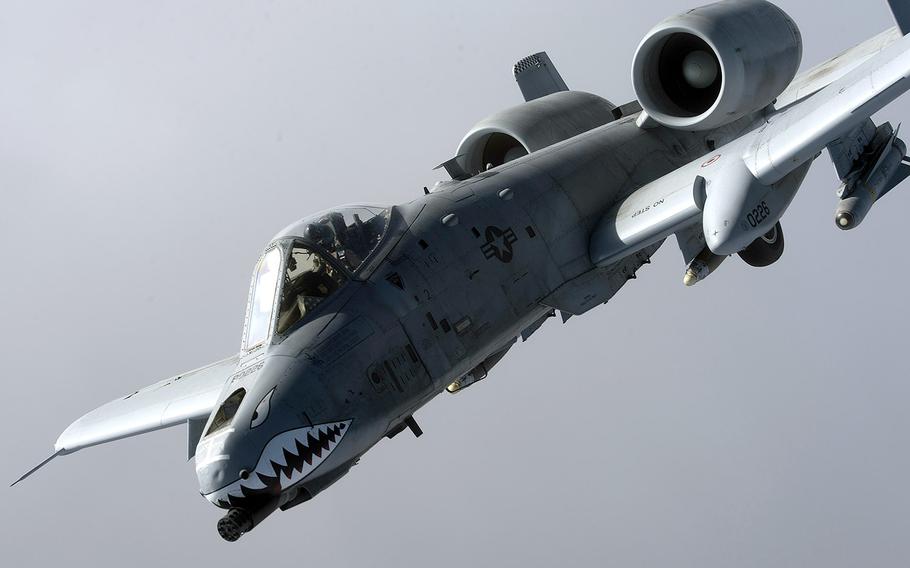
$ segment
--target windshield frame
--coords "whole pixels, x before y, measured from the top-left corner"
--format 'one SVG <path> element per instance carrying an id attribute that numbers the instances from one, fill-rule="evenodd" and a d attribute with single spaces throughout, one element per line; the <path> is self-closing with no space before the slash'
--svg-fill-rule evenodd
<path id="1" fill-rule="evenodd" d="M 272 337 L 276 337 L 282 340 L 290 335 L 313 317 L 321 312 L 326 304 L 330 303 L 344 288 L 350 281 L 355 280 L 354 274 L 346 265 L 320 246 L 307 239 L 299 237 L 288 237 L 278 241 L 285 251 L 282 263 L 281 278 L 276 293 L 275 311 L 272 324 Z M 294 250 L 298 246 L 308 249 L 335 270 L 342 278 L 337 289 L 317 304 L 314 308 L 281 332 L 278 331 L 278 322 L 280 307 L 284 297 L 285 276 L 289 260 Z"/>
<path id="2" fill-rule="evenodd" d="M 242 351 L 248 353 L 269 344 L 275 343 L 275 338 L 282 340 L 298 329 L 304 323 L 310 320 L 313 315 L 320 313 L 324 305 L 332 301 L 347 283 L 358 280 L 354 274 L 346 265 L 320 246 L 305 238 L 288 236 L 276 240 L 269 244 L 256 263 L 250 287 L 242 339 Z M 317 255 L 334 269 L 343 279 L 337 290 L 322 301 L 309 313 L 295 322 L 282 332 L 278 332 L 278 316 L 284 292 L 284 280 L 289 260 L 295 246 L 303 246 Z M 275 286 L 268 326 L 268 331 L 265 338 L 253 344 L 248 344 L 253 305 L 260 267 L 267 255 L 277 249 L 280 253 L 280 262 L 277 271 L 279 275 Z"/>
<path id="3" fill-rule="evenodd" d="M 286 258 L 286 252 L 280 244 L 276 242 L 269 245 L 260 256 L 256 263 L 251 280 L 243 329 L 241 350 L 247 352 L 252 351 L 268 343 L 272 336 L 275 326 L 276 307 L 280 299 L 281 276 L 285 268 Z M 271 307 L 264 336 L 253 343 L 249 341 L 255 306 L 254 305 L 259 284 L 258 278 L 268 255 L 276 250 L 280 253 L 278 265 L 276 269 L 277 275 L 272 291 Z"/>
<path id="4" fill-rule="evenodd" d="M 351 280 L 365 281 L 371 271 L 371 265 L 389 241 L 389 234 L 394 224 L 398 206 L 373 203 L 351 203 L 337 206 L 314 213 L 298 220 L 288 225 L 272 238 L 274 242 L 290 239 L 298 240 L 312 246 L 327 258 L 337 261 L 336 266 L 340 265 Z M 352 267 L 329 249 L 307 234 L 308 227 L 312 225 L 329 227 L 333 234 L 337 236 L 337 231 L 329 217 L 339 213 L 347 224 L 350 220 L 346 217 L 364 213 L 368 213 L 370 218 L 364 217 L 363 225 L 368 225 L 377 217 L 384 217 L 384 223 L 380 237 L 374 244 L 369 253 L 364 256 L 356 267 Z"/>

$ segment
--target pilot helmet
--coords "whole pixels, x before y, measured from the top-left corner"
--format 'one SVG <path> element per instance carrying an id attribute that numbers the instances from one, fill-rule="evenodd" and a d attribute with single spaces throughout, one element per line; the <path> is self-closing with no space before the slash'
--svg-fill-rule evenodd
<path id="1" fill-rule="evenodd" d="M 303 234 L 304 238 L 326 249 L 332 250 L 334 241 L 334 233 L 328 226 L 317 223 L 311 223 L 306 226 Z"/>

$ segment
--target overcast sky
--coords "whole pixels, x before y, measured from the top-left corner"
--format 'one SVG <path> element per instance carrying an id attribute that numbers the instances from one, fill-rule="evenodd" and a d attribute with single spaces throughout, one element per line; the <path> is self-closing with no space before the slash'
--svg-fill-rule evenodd
<path id="1" fill-rule="evenodd" d="M 0 561 L 3 565 L 148 566 L 472 566 L 895 567 L 910 563 L 910 384 L 907 371 L 908 187 L 897 189 L 876 207 L 859 229 L 845 234 L 834 227 L 836 177 L 827 156 L 821 156 L 784 220 L 787 252 L 778 264 L 758 271 L 731 257 L 712 278 L 688 290 L 681 283 L 685 266 L 672 239 L 613 301 L 563 326 L 553 319 L 529 343 L 518 345 L 484 382 L 455 397 L 443 394 L 416 414 L 425 436 L 402 436 L 378 444 L 346 478 L 306 505 L 275 515 L 236 544 L 223 543 L 214 528 L 221 513 L 198 495 L 193 464 L 185 462 L 185 428 L 175 428 L 62 457 L 17 487 L 2 490 Z M 521 101 L 510 65 L 527 54 L 546 49 L 569 85 L 623 103 L 633 98 L 628 69 L 637 42 L 657 20 L 693 6 L 685 0 L 566 2 L 196 2 L 0 2 L 0 300 L 4 410 L 0 415 L 0 474 L 10 482 L 50 453 L 57 435 L 84 412 L 151 382 L 226 356 L 238 349 L 249 276 L 260 250 L 281 226 L 339 202 L 407 202 L 439 177 L 431 168 L 451 157 L 462 135 L 481 117 Z M 814 64 L 892 25 L 885 1 L 828 3 L 780 0 L 804 31 L 804 65 Z M 910 96 L 883 111 L 881 121 L 910 119 Z"/>

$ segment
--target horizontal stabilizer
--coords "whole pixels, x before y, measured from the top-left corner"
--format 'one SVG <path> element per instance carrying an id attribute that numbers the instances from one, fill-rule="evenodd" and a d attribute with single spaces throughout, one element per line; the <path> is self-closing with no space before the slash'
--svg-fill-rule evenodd
<path id="1" fill-rule="evenodd" d="M 463 169 L 459 161 L 463 156 L 457 156 L 452 158 L 433 168 L 434 171 L 443 168 L 450 175 L 451 179 L 458 181 L 462 181 L 470 178 L 472 176 Z"/>
<path id="2" fill-rule="evenodd" d="M 541 52 L 521 59 L 513 66 L 513 73 L 516 80 L 526 101 L 530 101 L 558 92 L 569 90 L 566 84 L 545 52 Z"/>

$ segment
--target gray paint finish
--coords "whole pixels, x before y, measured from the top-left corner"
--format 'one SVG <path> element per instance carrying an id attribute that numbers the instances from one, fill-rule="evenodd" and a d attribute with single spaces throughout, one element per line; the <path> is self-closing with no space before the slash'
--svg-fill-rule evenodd
<path id="1" fill-rule="evenodd" d="M 758 272 L 730 262 L 701 289 L 681 290 L 678 253 L 672 249 L 608 307 L 557 329 L 555 320 L 514 352 L 480 386 L 430 405 L 419 417 L 427 436 L 382 443 L 337 489 L 247 537 L 250 545 L 228 551 L 210 530 L 211 506 L 191 496 L 192 467 L 180 463 L 183 432 L 171 431 L 74 456 L 41 472 L 37 486 L 12 490 L 2 544 L 14 559 L 109 564 L 128 554 L 155 566 L 176 554 L 227 564 L 266 558 L 277 565 L 301 561 L 287 553 L 302 532 L 324 544 L 306 549 L 307 561 L 330 565 L 415 563 L 432 556 L 440 564 L 494 559 L 501 564 L 620 562 L 627 564 L 742 565 L 892 565 L 906 560 L 903 487 L 906 387 L 897 375 L 907 305 L 897 302 L 906 270 L 898 246 L 902 194 L 898 191 L 856 232 L 843 236 L 830 226 L 834 177 L 819 167 L 789 215 L 787 257 L 772 269 Z M 411 7 L 407 14 L 432 26 L 441 57 L 463 41 L 474 87 L 459 109 L 440 114 L 439 101 L 399 94 L 413 80 L 414 68 L 398 76 L 390 116 L 369 114 L 370 100 L 339 125 L 273 93 L 303 94 L 314 70 L 282 75 L 296 61 L 286 48 L 329 37 L 302 37 L 292 28 L 337 17 L 414 65 L 424 65 L 406 43 L 363 23 L 370 14 L 330 14 L 278 6 L 275 12 L 189 13 L 178 19 L 143 13 L 140 19 L 115 7 L 60 14 L 57 23 L 20 12 L 25 20 L 2 57 L 34 88 L 2 95 L 31 112 L 0 114 L 20 143 L 3 149 L 5 187 L 18 187 L 6 209 L 30 214 L 7 216 L 2 226 L 5 257 L 20 260 L 24 276 L 4 281 L 6 308 L 18 326 L 6 338 L 10 399 L 25 401 L 50 388 L 61 395 L 46 405 L 14 404 L 4 416 L 4 453 L 12 479 L 66 423 L 96 402 L 221 355 L 236 344 L 249 270 L 265 237 L 291 218 L 364 195 L 363 177 L 327 149 L 350 147 L 343 123 L 375 125 L 364 144 L 395 132 L 404 164 L 375 149 L 358 157 L 364 169 L 401 187 L 375 190 L 377 198 L 403 201 L 420 192 L 414 164 L 434 164 L 475 118 L 517 99 L 507 66 L 534 46 L 502 54 L 503 65 L 492 65 L 488 40 L 497 24 L 527 16 L 513 42 L 536 45 L 542 36 L 570 84 L 616 77 L 615 83 L 589 88 L 617 101 L 628 97 L 628 55 L 604 63 L 603 52 L 631 48 L 655 17 L 636 13 L 606 41 L 592 26 L 606 10 L 600 5 L 575 14 L 465 7 L 440 34 L 437 14 Z M 890 24 L 884 10 L 878 21 L 868 8 L 815 23 L 812 12 L 781 2 L 803 27 L 811 63 Z M 845 336 L 881 338 L 853 359 L 838 347 Z M 457 526 L 465 533 L 439 558 L 437 527 Z M 343 45 L 335 59 L 307 60 L 317 70 L 357 60 Z M 420 523 L 388 524 L 390 510 L 420 510 Z M 265 88 L 233 82 L 240 69 L 272 79 Z M 421 144 L 397 129 L 451 120 L 421 132 Z M 122 48 L 99 70 L 92 48 Z M 323 69 L 339 89 L 319 104 L 334 105 L 347 80 Z M 233 85 L 240 99 L 193 95 Z M 40 105 L 58 95 L 60 80 L 66 84 L 66 105 Z M 77 521 L 106 546 L 68 529 Z M 303 154 L 298 131 L 319 137 Z M 55 343 L 60 355 L 50 359 L 38 338 Z M 68 274 L 67 301 L 60 299 L 59 274 Z M 127 496 L 147 515 L 123 510 Z M 144 58 L 171 66 L 134 68 Z M 837 45 L 830 29 L 850 25 Z M 34 231 L 36 217 L 58 231 Z M 260 102 L 264 111 L 251 114 L 245 102 Z M 889 118 L 906 112 L 900 102 L 889 109 Z M 99 23 L 108 34 L 81 34 Z M 39 544 L 51 537 L 61 544 L 52 550 Z M 364 546 L 346 547 L 353 532 Z M 554 45 L 579 46 L 561 55 Z M 129 137 L 144 126 L 146 140 Z M 151 514 L 164 501 L 167 515 Z M 201 23 L 210 29 L 197 44 Z M 557 459 L 540 458 L 558 447 Z"/>

